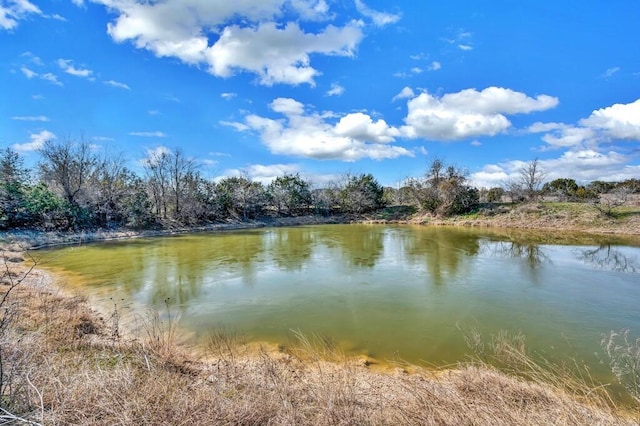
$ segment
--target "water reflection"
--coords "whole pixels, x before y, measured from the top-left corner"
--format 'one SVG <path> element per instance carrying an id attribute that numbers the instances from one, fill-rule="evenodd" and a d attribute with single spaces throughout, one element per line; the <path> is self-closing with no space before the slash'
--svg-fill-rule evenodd
<path id="1" fill-rule="evenodd" d="M 597 247 L 591 247 L 579 250 L 574 250 L 577 259 L 601 269 L 617 272 L 631 273 L 636 274 L 640 272 L 640 264 L 636 255 L 624 252 L 621 248 L 613 246 L 610 244 L 603 244 Z"/>
<path id="2" fill-rule="evenodd" d="M 640 329 L 639 298 L 635 274 L 640 270 L 637 247 L 591 237 L 562 239 L 558 235 L 532 234 L 444 227 L 347 225 L 262 229 L 95 244 L 57 250 L 50 265 L 75 278 L 85 291 L 134 304 L 139 309 L 163 306 L 166 299 L 182 313 L 182 325 L 203 335 L 220 323 L 258 339 L 285 342 L 291 329 L 330 336 L 348 347 L 389 358 L 397 354 L 410 361 L 426 360 L 438 364 L 459 361 L 467 349 L 455 324 L 473 321 L 488 333 L 510 327 L 525 334 L 532 342 L 545 347 L 563 345 L 570 336 L 572 345 L 588 357 L 598 350 L 601 333 L 622 328 Z"/>
<path id="3" fill-rule="evenodd" d="M 418 229 L 402 233 L 404 252 L 408 262 L 422 264 L 426 266 L 430 280 L 437 285 L 442 285 L 457 276 L 462 265 L 467 258 L 475 256 L 480 252 L 481 245 L 480 241 L 481 235 L 445 228 L 428 228 L 423 230 Z"/>
<path id="4" fill-rule="evenodd" d="M 302 228 L 290 229 L 278 229 L 265 235 L 265 245 L 275 264 L 280 268 L 287 271 L 300 270 L 311 257 L 314 243 L 315 243 L 314 233 L 310 229 Z"/>
<path id="5" fill-rule="evenodd" d="M 384 249 L 384 228 L 376 226 L 356 225 L 360 228 L 358 232 L 350 232 L 345 228 L 345 232 L 326 234 L 322 240 L 329 248 L 338 249 L 341 258 L 347 261 L 349 265 L 360 268 L 374 268 L 381 257 Z"/>

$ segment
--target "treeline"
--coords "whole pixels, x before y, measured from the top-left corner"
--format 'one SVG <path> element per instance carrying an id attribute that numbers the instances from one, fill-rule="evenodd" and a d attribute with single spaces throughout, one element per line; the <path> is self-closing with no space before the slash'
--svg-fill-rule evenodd
<path id="1" fill-rule="evenodd" d="M 382 187 L 371 174 L 345 174 L 342 178 L 323 187 L 315 187 L 297 174 L 280 175 L 267 185 L 251 180 L 247 176 L 228 177 L 216 182 L 203 177 L 195 160 L 187 156 L 179 149 L 161 152 L 143 161 L 143 172 L 141 176 L 128 168 L 122 155 L 109 155 L 95 151 L 88 142 L 47 141 L 39 151 L 41 158 L 35 170 L 26 168 L 20 155 L 9 147 L 0 152 L 0 229 L 33 228 L 52 230 L 74 230 L 100 228 L 123 228 L 143 229 L 166 226 L 172 223 L 191 225 L 258 218 L 305 215 L 364 214 L 376 211 L 390 205 L 412 206 L 415 210 L 441 216 L 462 214 L 476 210 L 481 203 L 533 200 L 543 195 L 552 196 L 568 201 L 598 200 L 601 194 L 626 194 L 640 192 L 640 181 L 633 179 L 617 183 L 595 181 L 586 186 L 579 185 L 572 179 L 559 179 L 543 184 L 544 174 L 536 159 L 521 169 L 520 178 L 506 183 L 503 187 L 479 190 L 470 185 L 465 171 L 437 159 L 433 160 L 422 177 L 408 179 L 401 188 Z M 622 196 L 608 198 L 606 206 L 611 211 Z"/>
<path id="2" fill-rule="evenodd" d="M 70 230 L 124 227 L 138 229 L 166 226 L 171 223 L 192 225 L 230 220 L 246 220 L 269 216 L 292 216 L 308 214 L 365 213 L 385 207 L 384 190 L 371 174 L 347 175 L 343 179 L 324 188 L 313 188 L 310 182 L 295 174 L 280 176 L 267 185 L 242 177 L 228 177 L 216 182 L 204 178 L 199 171 L 195 160 L 186 156 L 181 150 L 166 151 L 144 161 L 142 176 L 125 167 L 126 160 L 120 155 L 108 155 L 97 153 L 87 142 L 59 141 L 47 141 L 39 151 L 41 159 L 35 170 L 25 169 L 23 157 L 9 147 L 0 152 L 0 229 L 33 228 L 56 230 Z"/>

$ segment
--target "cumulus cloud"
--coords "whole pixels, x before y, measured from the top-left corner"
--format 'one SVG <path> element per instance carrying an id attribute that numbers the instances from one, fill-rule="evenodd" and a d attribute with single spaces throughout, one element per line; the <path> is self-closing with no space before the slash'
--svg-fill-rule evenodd
<path id="1" fill-rule="evenodd" d="M 374 24 L 379 27 L 385 26 L 389 24 L 395 23 L 399 21 L 401 17 L 399 14 L 393 14 L 381 12 L 372 9 L 367 6 L 360 0 L 355 0 L 356 9 L 364 16 L 371 19 Z"/>
<path id="2" fill-rule="evenodd" d="M 319 21 L 332 18 L 325 0 L 252 0 L 233 2 L 222 0 L 168 0 L 161 2 L 149 2 L 141 0 L 97 0 L 119 14 L 115 21 L 109 23 L 107 29 L 110 36 L 117 42 L 132 41 L 138 48 L 150 50 L 159 57 L 175 57 L 188 64 L 205 65 L 210 73 L 219 77 L 229 77 L 239 72 L 249 72 L 257 75 L 259 83 L 264 85 L 283 84 L 314 84 L 314 78 L 320 73 L 311 64 L 311 54 L 342 56 L 352 56 L 363 35 L 360 21 L 352 21 L 340 26 L 329 25 L 314 32 L 307 32 L 299 25 L 305 21 Z M 290 22 L 275 23 L 276 18 L 297 13 L 297 19 Z"/>
<path id="3" fill-rule="evenodd" d="M 172 153 L 171 149 L 163 145 L 159 145 L 153 148 L 147 148 L 145 157 L 139 160 L 138 163 L 142 166 L 152 165 L 157 164 L 162 155 L 168 155 Z"/>
<path id="4" fill-rule="evenodd" d="M 562 178 L 570 177 L 581 183 L 588 183 L 595 180 L 618 181 L 636 177 L 640 171 L 640 166 L 634 166 L 628 165 L 630 158 L 614 151 L 603 153 L 588 149 L 582 150 L 566 151 L 559 158 L 543 160 L 539 160 L 540 168 L 544 171 L 547 181 Z M 470 175 L 470 180 L 475 186 L 488 188 L 498 186 L 503 186 L 507 181 L 519 179 L 521 170 L 527 163 L 519 159 L 502 163 L 486 165 L 481 170 Z"/>
<path id="5" fill-rule="evenodd" d="M 345 89 L 344 87 L 337 83 L 332 83 L 330 88 L 331 89 L 327 91 L 327 96 L 340 96 L 344 93 Z"/>
<path id="6" fill-rule="evenodd" d="M 505 115 L 509 115 L 541 111 L 555 107 L 559 103 L 557 98 L 545 95 L 540 95 L 534 98 L 528 96 L 523 93 L 499 87 L 490 87 L 480 91 L 473 89 L 467 89 L 456 93 L 446 94 L 440 97 L 426 93 L 422 93 L 408 101 L 408 113 L 405 119 L 406 124 L 403 128 L 404 134 L 411 138 L 423 138 L 435 140 L 455 140 L 485 135 L 492 136 L 502 132 L 512 125 Z M 405 91 L 405 95 L 410 95 L 409 91 Z"/>
<path id="7" fill-rule="evenodd" d="M 297 23 L 289 23 L 281 29 L 273 22 L 259 24 L 256 28 L 244 28 L 236 25 L 226 27 L 217 42 L 203 53 L 210 67 L 209 71 L 216 76 L 229 77 L 237 70 L 252 72 L 259 76 L 260 84 L 271 85 L 278 83 L 297 85 L 304 83 L 314 85 L 314 78 L 321 73 L 310 65 L 310 54 L 315 53 L 342 56 L 352 56 L 358 43 L 362 37 L 361 29 L 356 22 L 352 22 L 341 28 L 330 25 L 322 32 L 316 34 L 304 32 Z"/>
<path id="8" fill-rule="evenodd" d="M 379 120 L 374 122 L 370 116 L 362 113 L 353 113 L 342 117 L 336 125 L 333 131 L 340 136 L 346 136 L 361 141 L 370 141 L 376 143 L 389 143 L 394 141 L 396 137 L 400 136 L 400 131 L 396 128 L 388 126 L 384 120 Z"/>
<path id="9" fill-rule="evenodd" d="M 88 69 L 84 68 L 76 68 L 73 64 L 73 60 L 63 59 L 58 59 L 57 63 L 60 68 L 66 73 L 74 76 L 86 78 L 91 77 L 92 71 Z"/>
<path id="10" fill-rule="evenodd" d="M 589 147 L 593 148 L 604 142 L 617 141 L 640 141 L 640 99 L 628 104 L 615 104 L 611 106 L 593 111 L 589 117 L 579 120 L 578 125 L 569 125 L 562 123 L 535 123 L 528 128 L 529 132 L 536 133 L 545 133 L 541 139 L 552 147 L 580 147 L 584 148 Z"/>
<path id="11" fill-rule="evenodd" d="M 220 95 L 223 99 L 228 100 L 230 100 L 236 97 L 237 97 L 237 93 L 225 92 Z"/>
<path id="12" fill-rule="evenodd" d="M 636 140 L 640 140 L 640 98 L 634 102 L 627 104 L 616 104 L 612 106 L 593 111 L 590 117 L 580 121 L 581 125 L 587 127 L 600 130 L 604 132 L 613 139 Z"/>
<path id="13" fill-rule="evenodd" d="M 308 110 L 307 106 L 293 99 L 287 98 L 277 98 L 270 105 L 271 110 L 285 117 L 276 119 L 252 115 L 248 115 L 243 123 L 220 123 L 234 126 L 236 129 L 257 132 L 264 143 L 272 153 L 319 159 L 335 159 L 345 161 L 355 161 L 363 158 L 378 159 L 395 158 L 401 156 L 413 156 L 411 152 L 402 147 L 390 145 L 401 132 L 382 120 L 375 121 L 367 115 L 362 113 L 346 114 L 334 124 L 336 113 L 319 113 Z"/>
<path id="14" fill-rule="evenodd" d="M 43 15 L 42 11 L 34 4 L 27 0 L 14 0 L 12 1 L 3 2 L 0 6 L 0 29 L 11 30 L 17 27 L 20 20 L 26 19 L 30 15 Z"/>
<path id="15" fill-rule="evenodd" d="M 415 97 L 415 94 L 413 90 L 409 87 L 405 87 L 391 100 L 394 101 L 402 99 L 409 99 Z"/>
<path id="16" fill-rule="evenodd" d="M 240 175 L 248 176 L 253 181 L 257 181 L 267 185 L 269 184 L 278 177 L 288 174 L 293 174 L 300 173 L 300 167 L 296 164 L 278 164 L 268 165 L 254 164 L 246 167 L 241 170 L 228 170 L 229 174 L 235 176 L 242 176 Z"/>
<path id="17" fill-rule="evenodd" d="M 52 140 L 57 138 L 55 134 L 51 132 L 46 130 L 42 130 L 41 132 L 35 133 L 30 134 L 30 141 L 24 143 L 11 145 L 13 149 L 19 152 L 26 152 L 37 151 L 42 148 L 45 142 Z"/>
<path id="18" fill-rule="evenodd" d="M 427 70 L 430 71 L 435 71 L 440 70 L 442 66 L 440 62 L 436 61 L 434 61 L 428 66 Z"/>

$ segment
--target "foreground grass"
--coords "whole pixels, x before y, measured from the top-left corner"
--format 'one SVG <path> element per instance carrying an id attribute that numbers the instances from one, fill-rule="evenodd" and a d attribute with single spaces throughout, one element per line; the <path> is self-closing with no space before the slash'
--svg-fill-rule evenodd
<path id="1" fill-rule="evenodd" d="M 505 374 L 478 360 L 447 371 L 429 371 L 416 368 L 408 375 L 401 366 L 391 373 L 373 372 L 364 362 L 347 358 L 325 341 L 298 335 L 298 345 L 285 350 L 249 349 L 241 337 L 219 331 L 212 333 L 206 352 L 198 357 L 175 344 L 176 324 L 153 313 L 145 317 L 145 332 L 135 338 L 120 336 L 116 315 L 99 317 L 81 297 L 60 294 L 47 284 L 47 276 L 36 269 L 26 276 L 24 266 L 6 261 L 0 293 L 12 290 L 2 307 L 2 318 L 9 321 L 0 338 L 2 361 L 2 394 L 0 420 L 15 424 L 152 425 L 268 424 L 359 425 L 395 424 L 420 425 L 604 424 L 611 425 L 633 424 L 637 417 L 621 416 L 603 391 L 581 383 L 564 386 L 562 375 L 551 375 L 559 380 L 525 374 L 529 380 Z M 514 345 L 500 346 L 502 352 L 524 356 Z"/>

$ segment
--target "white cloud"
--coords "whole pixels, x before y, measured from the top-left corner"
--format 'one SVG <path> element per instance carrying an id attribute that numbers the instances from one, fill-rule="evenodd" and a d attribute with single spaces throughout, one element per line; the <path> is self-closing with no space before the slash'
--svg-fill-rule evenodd
<path id="1" fill-rule="evenodd" d="M 44 80 L 49 82 L 55 85 L 62 86 L 63 86 L 63 83 L 58 80 L 57 76 L 51 73 L 47 73 L 43 74 L 40 74 L 39 77 Z"/>
<path id="2" fill-rule="evenodd" d="M 540 95 L 534 98 L 529 97 L 523 93 L 504 88 L 490 87 L 480 91 L 469 89 L 439 97 L 426 93 L 422 93 L 408 101 L 408 113 L 405 119 L 406 125 L 402 128 L 406 136 L 412 138 L 423 138 L 435 140 L 455 140 L 485 135 L 492 136 L 502 132 L 512 125 L 505 115 L 509 115 L 546 110 L 554 107 L 559 103 L 557 98 L 545 95 Z"/>
<path id="3" fill-rule="evenodd" d="M 27 0 L 13 0 L 11 1 L 3 2 L 0 5 L 0 29 L 11 30 L 18 26 L 18 21 L 25 19 L 30 15 L 42 15 L 42 11 L 38 7 Z"/>
<path id="4" fill-rule="evenodd" d="M 44 65 L 41 59 L 42 58 L 40 58 L 29 51 L 24 52 L 20 55 L 29 59 L 29 62 L 39 66 L 43 66 Z"/>
<path id="5" fill-rule="evenodd" d="M 620 71 L 620 67 L 616 67 L 618 66 L 607 69 L 603 74 L 602 77 L 605 78 L 609 78 L 613 76 L 615 74 Z"/>
<path id="6" fill-rule="evenodd" d="M 65 59 L 58 59 L 57 62 L 58 66 L 66 73 L 74 76 L 86 78 L 91 76 L 92 72 L 91 70 L 87 69 L 80 68 L 76 68 L 72 63 L 73 61 Z"/>
<path id="7" fill-rule="evenodd" d="M 553 147 L 570 147 L 593 148 L 604 142 L 608 142 L 617 140 L 640 141 L 640 99 L 628 104 L 616 104 L 612 106 L 596 110 L 587 118 L 579 120 L 578 125 L 569 125 L 562 123 L 535 123 L 527 129 L 532 133 L 547 133 L 542 136 L 542 140 Z"/>
<path id="8" fill-rule="evenodd" d="M 341 27 L 329 25 L 314 32 L 307 32 L 301 28 L 300 22 L 322 20 L 332 18 L 325 0 L 270 0 L 258 1 L 192 0 L 187 2 L 180 0 L 166 0 L 162 2 L 149 2 L 141 0 L 97 0 L 119 15 L 116 19 L 108 24 L 108 33 L 117 42 L 132 41 L 137 48 L 149 50 L 160 57 L 175 57 L 188 64 L 204 64 L 211 74 L 221 77 L 229 77 L 238 72 L 249 72 L 257 75 L 260 83 L 267 86 L 279 83 L 296 85 L 305 83 L 312 85 L 319 72 L 311 66 L 311 54 L 352 56 L 363 35 L 360 21 L 349 22 Z M 272 21 L 285 15 L 293 19 L 287 23 L 277 23 Z"/>
<path id="9" fill-rule="evenodd" d="M 330 25 L 322 32 L 316 34 L 304 32 L 296 23 L 289 23 L 283 28 L 278 28 L 274 22 L 260 24 L 257 28 L 244 28 L 234 25 L 225 28 L 217 42 L 204 53 L 212 74 L 222 77 L 228 77 L 234 74 L 236 70 L 247 71 L 257 74 L 262 85 L 270 85 L 281 83 L 296 85 L 306 83 L 314 86 L 314 79 L 320 72 L 310 66 L 310 54 L 317 53 L 340 56 L 352 56 L 358 43 L 362 37 L 362 33 L 357 23 L 352 22 L 341 28 Z"/>
<path id="10" fill-rule="evenodd" d="M 364 158 L 377 159 L 396 158 L 400 156 L 414 156 L 411 152 L 401 147 L 390 144 L 399 133 L 398 129 L 389 126 L 382 120 L 374 121 L 367 115 L 362 113 L 348 114 L 344 116 L 335 124 L 329 121 L 337 116 L 333 113 L 324 113 L 308 112 L 306 106 L 295 100 L 288 98 L 277 98 L 269 106 L 275 112 L 283 115 L 284 119 L 275 119 L 252 115 L 247 116 L 244 123 L 235 123 L 235 127 L 240 130 L 247 129 L 258 133 L 264 143 L 272 153 L 319 159 L 335 159 L 345 161 L 354 161 Z"/>
<path id="11" fill-rule="evenodd" d="M 103 83 L 106 84 L 112 87 L 119 88 L 127 90 L 130 90 L 130 88 L 127 84 L 119 82 L 112 80 L 103 81 L 105 82 Z"/>
<path id="12" fill-rule="evenodd" d="M 165 146 L 159 145 L 154 148 L 146 149 L 146 156 L 138 161 L 141 166 L 145 166 L 151 164 L 156 164 L 162 155 L 167 155 L 173 153 L 170 149 Z"/>
<path id="13" fill-rule="evenodd" d="M 393 97 L 392 101 L 394 101 L 402 99 L 409 99 L 415 97 L 415 94 L 413 90 L 409 87 L 404 87 L 401 91 L 400 93 Z"/>
<path id="14" fill-rule="evenodd" d="M 460 50 L 467 51 L 473 50 L 473 46 L 464 44 L 459 44 L 458 47 Z"/>
<path id="15" fill-rule="evenodd" d="M 370 116 L 362 113 L 352 113 L 341 118 L 334 129 L 335 134 L 342 136 L 346 136 L 361 141 L 368 141 L 381 144 L 393 142 L 396 137 L 400 136 L 400 131 L 396 128 L 388 126 L 384 120 L 373 121 Z"/>
<path id="16" fill-rule="evenodd" d="M 482 145 L 482 143 L 477 140 L 475 140 L 470 143 L 470 144 L 475 147 L 478 147 Z"/>
<path id="17" fill-rule="evenodd" d="M 129 132 L 129 135 L 133 136 L 144 137 L 150 137 L 163 138 L 168 136 L 163 132 L 159 131 L 151 131 L 149 132 Z"/>
<path id="18" fill-rule="evenodd" d="M 560 157 L 553 159 L 539 160 L 539 165 L 544 173 L 547 181 L 562 178 L 571 178 L 581 183 L 588 183 L 595 180 L 618 181 L 637 177 L 640 170 L 640 166 L 634 166 L 628 165 L 630 158 L 614 151 L 602 153 L 589 149 L 565 151 Z M 488 188 L 496 186 L 502 186 L 510 180 L 518 180 L 520 176 L 520 171 L 528 162 L 520 160 L 514 160 L 503 163 L 486 165 L 479 171 L 470 175 L 470 180 L 474 186 Z"/>
<path id="19" fill-rule="evenodd" d="M 33 71 L 26 67 L 21 67 L 21 72 L 29 79 L 33 78 L 38 76 L 38 73 Z"/>
<path id="20" fill-rule="evenodd" d="M 588 128 L 568 126 L 565 126 L 543 136 L 541 140 L 554 147 L 578 147 L 586 145 L 593 141 L 596 136 L 596 132 L 592 129 Z"/>
<path id="21" fill-rule="evenodd" d="M 62 82 L 59 81 L 56 75 L 49 73 L 40 74 L 24 66 L 20 68 L 21 72 L 25 75 L 26 78 L 31 79 L 36 77 L 54 84 L 59 86 L 63 86 Z"/>
<path id="22" fill-rule="evenodd" d="M 13 120 L 22 121 L 30 121 L 43 122 L 47 122 L 51 120 L 48 117 L 41 115 L 37 116 L 13 116 L 12 118 Z"/>
<path id="23" fill-rule="evenodd" d="M 435 71 L 440 70 L 442 66 L 440 62 L 436 61 L 433 61 L 429 66 L 427 69 L 429 71 Z"/>
<path id="24" fill-rule="evenodd" d="M 221 96 L 223 99 L 228 100 L 232 99 L 236 97 L 237 97 L 237 93 L 222 93 Z"/>
<path id="25" fill-rule="evenodd" d="M 360 0 L 355 0 L 356 9 L 364 16 L 371 19 L 374 25 L 381 27 L 390 24 L 395 23 L 399 21 L 401 17 L 399 14 L 392 14 L 376 11 L 372 9 L 367 6 Z"/>
<path id="26" fill-rule="evenodd" d="M 615 139 L 640 140 L 640 99 L 628 104 L 618 104 L 605 108 L 593 111 L 590 117 L 580 120 L 580 125 L 604 131 L 609 136 Z"/>
<path id="27" fill-rule="evenodd" d="M 300 167 L 296 164 L 279 164 L 267 165 L 255 164 L 246 167 L 242 170 L 243 174 L 247 175 L 253 180 L 258 181 L 266 185 L 272 182 L 275 178 L 289 174 L 293 174 L 300 173 Z"/>
<path id="28" fill-rule="evenodd" d="M 337 83 L 332 83 L 331 86 L 330 90 L 327 91 L 327 96 L 340 96 L 345 92 L 345 88 L 339 84 Z"/>
<path id="29" fill-rule="evenodd" d="M 250 127 L 244 123 L 221 120 L 219 123 L 225 126 L 232 127 L 234 128 L 238 131 L 245 131 L 250 130 Z"/>
<path id="30" fill-rule="evenodd" d="M 56 135 L 48 130 L 43 130 L 38 133 L 34 133 L 30 134 L 30 141 L 20 144 L 16 144 L 12 145 L 13 149 L 19 152 L 27 152 L 36 151 L 42 148 L 45 142 L 51 140 L 56 139 Z"/>

